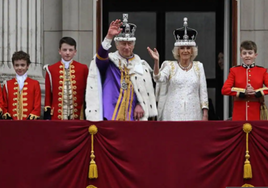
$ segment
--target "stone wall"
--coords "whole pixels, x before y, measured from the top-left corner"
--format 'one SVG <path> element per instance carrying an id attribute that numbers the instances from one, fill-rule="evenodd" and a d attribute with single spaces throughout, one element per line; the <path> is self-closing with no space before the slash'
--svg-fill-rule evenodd
<path id="1" fill-rule="evenodd" d="M 34 78 L 40 82 L 42 93 L 42 106 L 44 103 L 44 77 L 45 73 L 42 67 L 46 64 L 52 64 L 60 60 L 60 55 L 58 54 L 59 44 L 59 40 L 64 36 L 72 36 L 77 42 L 77 53 L 74 59 L 88 66 L 93 56 L 93 18 L 93 5 L 95 0 L 30 0 L 25 1 L 17 0 L 0 0 L 0 34 L 1 38 L 0 43 L 0 83 L 3 84 L 4 80 L 8 80 L 15 76 L 11 60 L 12 55 L 15 51 L 22 50 L 30 54 L 32 63 L 28 72 L 28 76 Z"/>
<path id="2" fill-rule="evenodd" d="M 257 51 L 258 55 L 256 60 L 256 64 L 264 67 L 268 68 L 268 10 L 268 0 L 240 0 L 240 34 L 240 38 L 241 42 L 245 40 L 252 40 L 256 42 L 258 49 Z M 266 96 L 265 99 L 266 106 L 268 106 L 268 96 Z"/>
<path id="3" fill-rule="evenodd" d="M 75 57 L 75 60 L 88 65 L 93 56 L 93 1 L 95 0 L 43 0 L 43 28 L 42 33 L 44 42 L 43 43 L 43 64 L 52 64 L 58 61 L 60 58 L 58 51 L 59 46 L 58 45 L 60 38 L 64 36 L 70 36 L 74 38 L 77 42 L 77 53 Z"/>
<path id="4" fill-rule="evenodd" d="M 258 47 L 258 56 L 256 60 L 256 64 L 263 66 L 268 68 L 268 10 L 268 1 L 266 0 L 240 0 L 240 21 L 240 38 L 241 42 L 245 40 L 251 40 L 255 41 Z"/>

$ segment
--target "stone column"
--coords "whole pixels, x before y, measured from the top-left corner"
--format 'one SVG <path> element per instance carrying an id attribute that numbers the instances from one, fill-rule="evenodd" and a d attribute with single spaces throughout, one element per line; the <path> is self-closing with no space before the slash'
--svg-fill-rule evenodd
<path id="1" fill-rule="evenodd" d="M 262 66 L 266 68 L 268 68 L 268 60 L 267 62 L 268 56 L 268 22 L 268 11 L 267 13 L 268 5 L 268 1 L 266 0 L 240 0 L 240 9 L 241 15 L 240 13 L 241 25 L 240 24 L 241 30 L 240 29 L 241 38 L 241 42 L 245 40 L 250 40 L 254 41 L 257 45 L 257 51 L 258 55 L 256 59 L 256 64 Z M 266 94 L 265 99 L 265 103 L 267 107 L 268 105 L 268 97 Z"/>
<path id="2" fill-rule="evenodd" d="M 267 13 L 268 5 L 268 1 L 266 0 L 253 0 L 255 1 L 247 0 L 240 0 L 241 7 L 240 7 L 241 31 L 240 29 L 241 39 L 240 37 L 241 42 L 245 40 L 251 40 L 255 42 L 256 42 L 258 49 L 258 56 L 256 60 L 256 63 L 261 66 L 268 67 L 268 61 L 267 63 L 268 55 L 268 41 L 267 43 L 268 37 L 268 11 Z"/>
<path id="3" fill-rule="evenodd" d="M 0 0 L 0 62 L 0 83 L 3 83 L 4 80 L 9 80 L 15 76 L 15 72 L 13 68 L 11 58 L 13 53 L 16 51 L 22 50 L 29 53 L 32 62 L 29 68 L 28 76 L 39 81 L 41 86 L 42 93 L 44 93 L 44 80 L 42 72 L 41 51 L 41 16 L 41 0 L 4 0 Z"/>
<path id="4" fill-rule="evenodd" d="M 74 59 L 80 62 L 88 65 L 93 57 L 94 35 L 93 25 L 94 21 L 94 9 L 93 5 L 96 0 L 0 0 L 0 83 L 15 76 L 11 60 L 12 55 L 15 51 L 22 50 L 30 54 L 32 63 L 28 72 L 29 77 L 37 80 L 40 82 L 42 93 L 42 109 L 43 111 L 44 95 L 44 75 L 43 66 L 46 64 L 53 64 L 61 59 L 58 53 L 58 44 L 61 37 L 66 36 L 72 36 L 77 42 L 77 54 Z"/>
<path id="5" fill-rule="evenodd" d="M 0 28 L 0 35 L 2 39 L 0 47 L 1 69 L 1 81 L 8 78 L 12 77 L 16 74 L 13 69 L 11 60 L 12 54 L 16 51 L 22 50 L 30 54 L 31 59 L 32 63 L 29 69 L 28 75 L 33 78 L 42 80 L 42 63 L 40 62 L 41 52 L 41 24 L 40 11 L 41 7 L 40 4 L 40 0 L 29 0 L 25 1 L 17 0 L 0 0 Z"/>
<path id="6" fill-rule="evenodd" d="M 95 0 L 63 0 L 62 3 L 62 36 L 71 36 L 76 40 L 77 44 L 77 53 L 74 59 L 84 64 L 90 65 L 89 64 L 93 57 L 93 22 L 94 14 L 93 16 L 94 11 L 93 2 Z"/>

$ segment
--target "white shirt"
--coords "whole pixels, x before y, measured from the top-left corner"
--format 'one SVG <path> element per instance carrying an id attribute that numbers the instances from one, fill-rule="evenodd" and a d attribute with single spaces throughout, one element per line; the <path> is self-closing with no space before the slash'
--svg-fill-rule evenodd
<path id="1" fill-rule="evenodd" d="M 66 69 L 68 69 L 70 64 L 73 60 L 67 61 L 66 61 L 63 59 L 60 60 L 64 63 Z"/>
<path id="2" fill-rule="evenodd" d="M 24 81 L 26 80 L 27 76 L 27 71 L 25 74 L 21 76 L 17 74 L 16 73 L 16 78 L 20 89 L 21 91 L 24 85 Z"/>

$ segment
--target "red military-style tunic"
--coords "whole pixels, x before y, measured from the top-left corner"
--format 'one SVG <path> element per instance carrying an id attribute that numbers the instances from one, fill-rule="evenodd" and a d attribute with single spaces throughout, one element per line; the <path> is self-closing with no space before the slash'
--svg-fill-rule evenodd
<path id="1" fill-rule="evenodd" d="M 41 110 L 41 92 L 40 85 L 38 81 L 27 77 L 24 83 L 22 90 L 19 89 L 19 85 L 16 78 L 10 79 L 12 80 L 7 81 L 3 88 L 3 92 L 4 112 L 3 110 L 4 115 L 3 116 L 5 120 L 7 116 L 10 116 L 15 120 L 37 119 L 40 118 Z"/>
<path id="2" fill-rule="evenodd" d="M 263 96 L 268 94 L 268 78 L 267 69 L 259 66 L 255 66 L 255 64 L 249 65 L 251 66 L 242 65 L 231 68 L 227 79 L 224 84 L 222 88 L 222 94 L 225 95 L 234 96 L 233 113 L 232 120 L 260 120 L 260 108 L 263 101 Z M 255 90 L 256 94 L 252 96 L 245 95 L 246 88 L 249 83 Z M 267 87 L 262 87 L 265 85 Z"/>
<path id="3" fill-rule="evenodd" d="M 46 67 L 47 73 L 46 71 L 45 88 L 45 113 L 50 107 L 51 111 L 50 115 L 52 120 L 63 120 L 63 101 L 65 77 L 65 64 L 60 61 L 52 65 Z M 72 93 L 73 111 L 73 115 L 74 119 L 78 120 L 80 119 L 84 119 L 84 111 L 83 106 L 85 97 L 86 81 L 87 81 L 88 69 L 87 65 L 74 61 L 72 61 L 69 66 L 70 67 L 66 71 L 70 70 L 70 80 Z"/>

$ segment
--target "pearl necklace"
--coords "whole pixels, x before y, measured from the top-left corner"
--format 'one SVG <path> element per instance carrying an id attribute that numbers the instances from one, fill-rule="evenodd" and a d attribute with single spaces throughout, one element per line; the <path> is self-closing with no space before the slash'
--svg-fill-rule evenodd
<path id="1" fill-rule="evenodd" d="M 186 71 L 190 68 L 192 63 L 190 62 L 188 66 L 186 67 L 182 66 L 180 62 L 178 64 L 181 69 Z"/>

